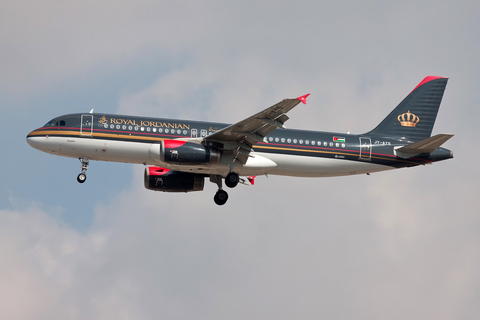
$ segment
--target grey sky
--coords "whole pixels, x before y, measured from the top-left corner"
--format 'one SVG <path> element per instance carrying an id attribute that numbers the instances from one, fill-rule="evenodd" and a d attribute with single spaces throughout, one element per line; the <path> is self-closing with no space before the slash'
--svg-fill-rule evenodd
<path id="1" fill-rule="evenodd" d="M 2 157 L 0 207 L 0 318 L 5 319 L 358 319 L 476 319 L 480 313 L 480 244 L 478 142 L 480 51 L 480 4 L 474 1 L 405 1 L 398 3 L 379 1 L 229 1 L 61 1 L 6 1 L 0 5 L 0 96 Z M 143 166 L 95 162 L 90 165 L 87 183 L 78 185 L 79 161 L 51 156 L 28 147 L 24 136 L 57 115 L 85 111 L 132 114 L 226 122 L 236 122 L 285 98 L 311 93 L 306 106 L 300 105 L 290 113 L 287 127 L 359 133 L 373 129 L 427 74 L 450 77 L 433 133 L 455 133 L 445 146 L 454 152 L 455 159 L 426 166 L 361 176 L 315 179 L 279 177 L 257 177 L 255 186 L 231 189 L 228 203 L 221 208 L 212 203 L 216 186 L 207 182 L 204 192 L 184 194 L 154 193 L 143 188 Z"/>

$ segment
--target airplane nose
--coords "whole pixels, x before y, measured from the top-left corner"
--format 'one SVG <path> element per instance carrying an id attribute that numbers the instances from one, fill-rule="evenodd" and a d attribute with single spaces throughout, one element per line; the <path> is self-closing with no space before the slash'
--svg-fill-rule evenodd
<path id="1" fill-rule="evenodd" d="M 28 137 L 27 135 L 27 142 L 31 147 L 36 148 L 37 148 L 38 144 L 32 137 Z"/>
<path id="2" fill-rule="evenodd" d="M 31 134 L 27 135 L 26 140 L 29 145 L 34 148 L 38 148 L 38 143 L 35 138 L 30 136 L 30 135 Z"/>

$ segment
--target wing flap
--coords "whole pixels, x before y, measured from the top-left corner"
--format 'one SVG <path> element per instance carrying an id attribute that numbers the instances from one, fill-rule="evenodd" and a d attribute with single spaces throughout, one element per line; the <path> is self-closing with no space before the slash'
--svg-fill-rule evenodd
<path id="1" fill-rule="evenodd" d="M 237 147 L 239 148 L 233 150 L 233 156 L 243 164 L 245 165 L 250 155 L 250 153 L 251 151 L 241 147 Z"/>

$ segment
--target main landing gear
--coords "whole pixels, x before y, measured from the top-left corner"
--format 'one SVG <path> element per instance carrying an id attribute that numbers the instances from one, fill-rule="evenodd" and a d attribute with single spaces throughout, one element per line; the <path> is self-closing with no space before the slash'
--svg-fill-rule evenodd
<path id="1" fill-rule="evenodd" d="M 218 175 L 211 175 L 210 177 L 210 181 L 217 184 L 219 188 L 214 197 L 214 202 L 218 205 L 223 205 L 227 202 L 228 198 L 228 193 L 222 189 L 222 176 Z M 230 172 L 225 178 L 225 182 L 226 186 L 230 188 L 234 188 L 238 183 L 240 179 L 238 174 L 233 172 Z"/>
<path id="2" fill-rule="evenodd" d="M 79 159 L 81 161 L 82 165 L 82 171 L 77 177 L 77 181 L 80 183 L 84 183 L 86 180 L 86 172 L 88 168 L 89 163 L 89 159 L 88 157 L 84 157 Z"/>
<path id="3" fill-rule="evenodd" d="M 231 172 L 226 176 L 225 181 L 225 183 L 227 187 L 232 188 L 236 187 L 239 181 L 239 175 L 233 172 Z"/>
<path id="4" fill-rule="evenodd" d="M 219 189 L 215 195 L 214 197 L 214 201 L 217 205 L 221 205 L 225 204 L 228 199 L 228 193 L 225 191 L 221 189 Z"/>

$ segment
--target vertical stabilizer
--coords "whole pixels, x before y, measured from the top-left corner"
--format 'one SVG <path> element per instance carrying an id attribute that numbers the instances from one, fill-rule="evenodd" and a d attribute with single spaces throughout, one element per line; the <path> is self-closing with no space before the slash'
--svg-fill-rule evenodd
<path id="1" fill-rule="evenodd" d="M 428 76 L 387 116 L 376 128 L 366 134 L 369 135 L 379 135 L 389 137 L 407 138 L 413 141 L 419 141 L 430 137 L 448 79 L 443 77 Z"/>

